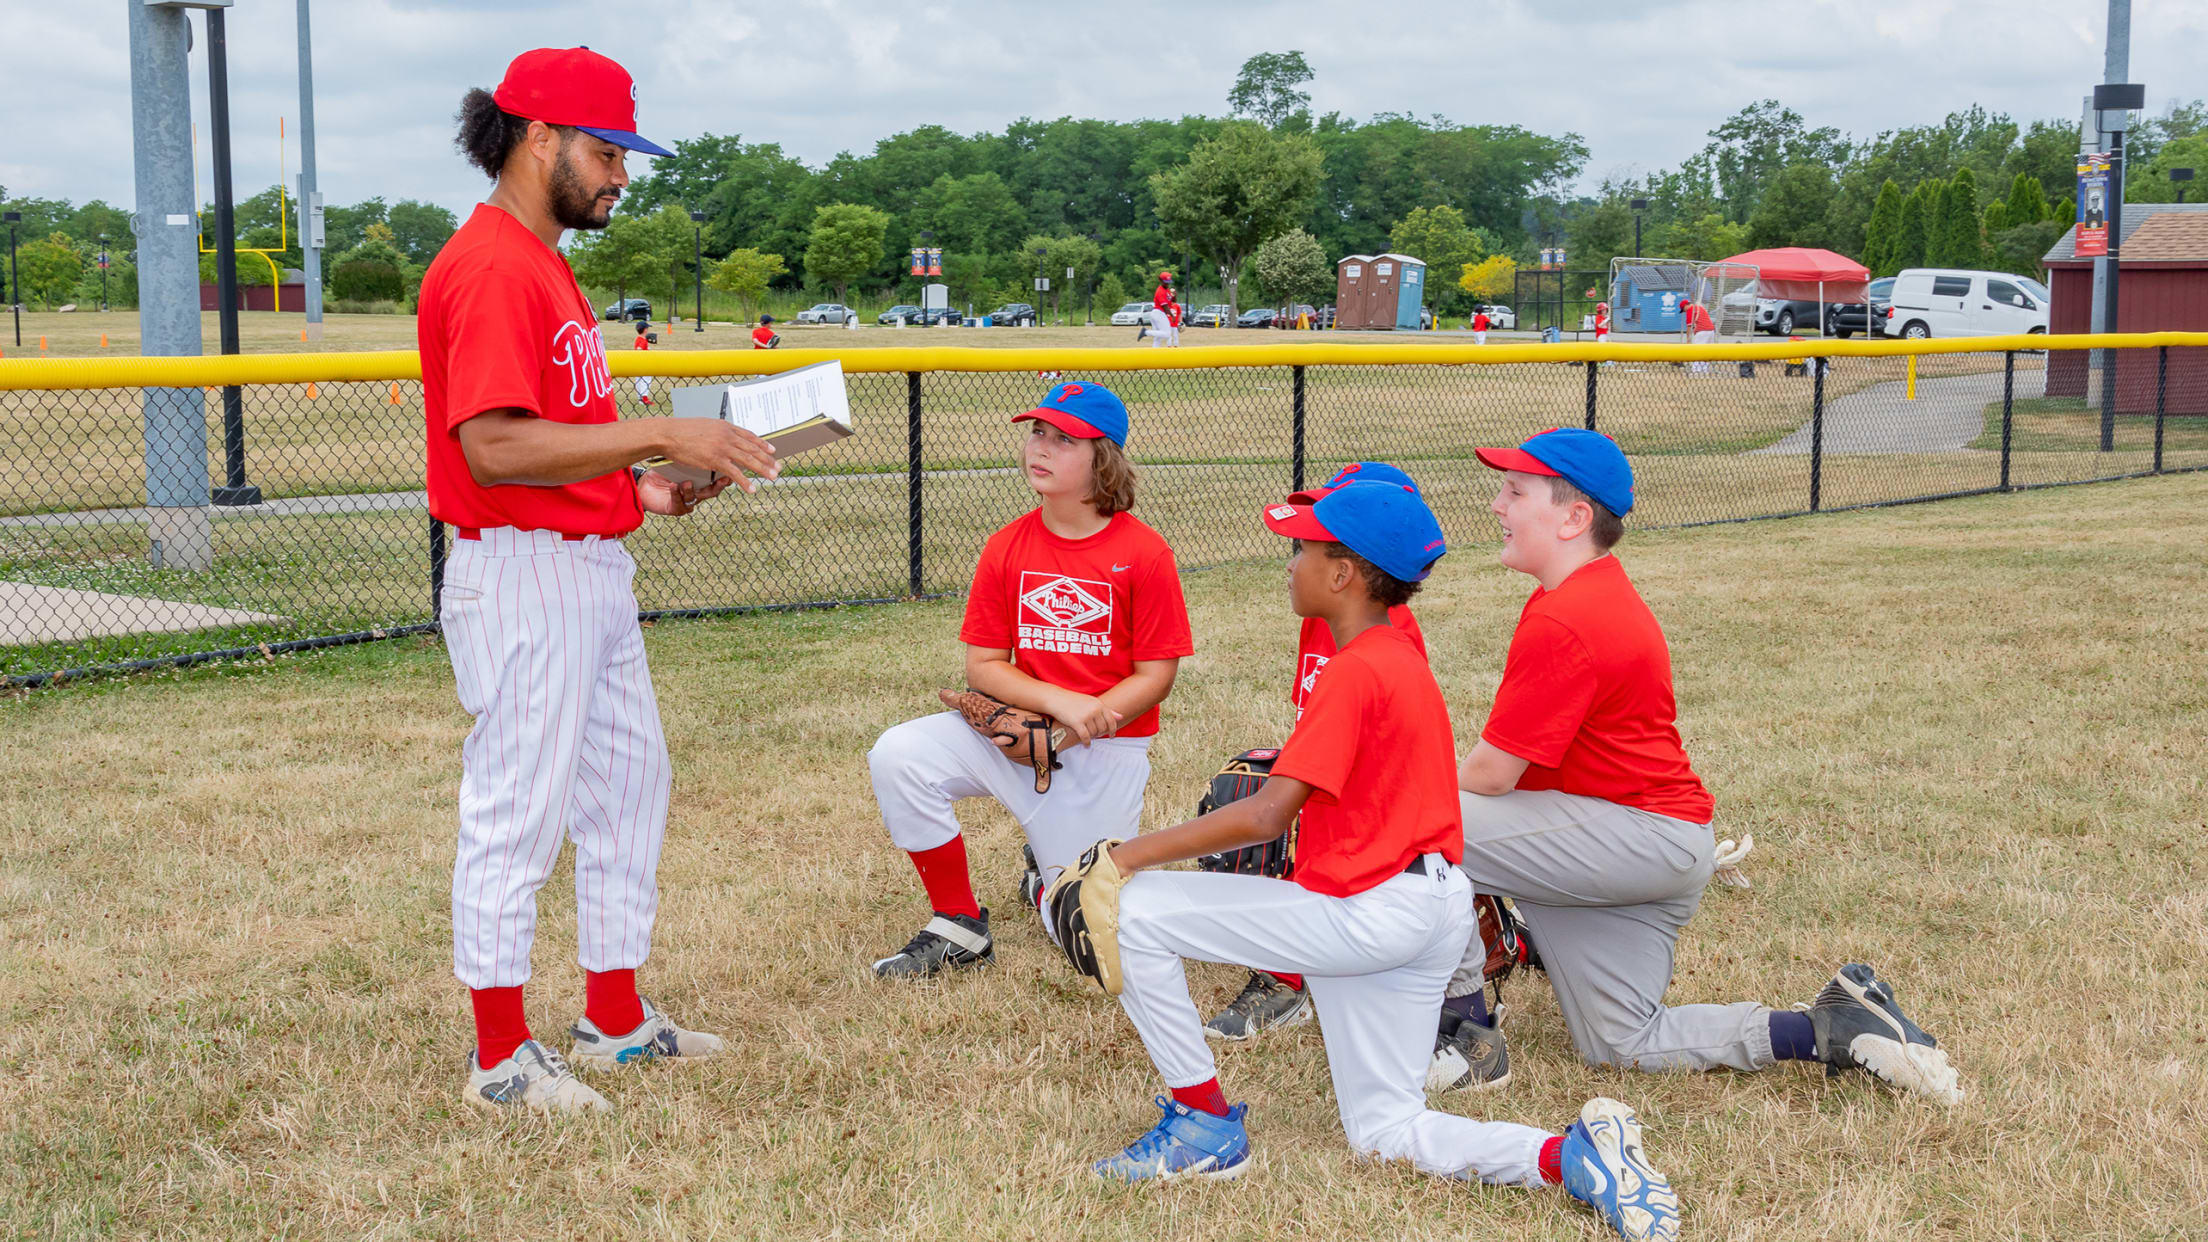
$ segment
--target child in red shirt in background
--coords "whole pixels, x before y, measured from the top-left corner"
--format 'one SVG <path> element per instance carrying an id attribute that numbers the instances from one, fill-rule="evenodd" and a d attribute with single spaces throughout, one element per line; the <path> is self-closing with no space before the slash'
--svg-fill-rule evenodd
<path id="1" fill-rule="evenodd" d="M 1599 433 L 1568 427 L 1544 432 L 1514 449 L 1478 449 L 1480 460 L 1505 474 L 1492 510 L 1503 527 L 1502 563 L 1539 582 L 1522 611 L 1486 727 L 1459 772 L 1466 845 L 1463 867 L 1479 890 L 1511 898 L 1524 918 L 1576 1048 L 1585 1062 L 1651 1070 L 1764 1069 L 1780 1060 L 1822 1060 L 1831 1069 L 1863 1068 L 1893 1087 L 1953 1102 L 1963 1095 L 1944 1052 L 1897 1008 L 1891 987 L 1864 964 L 1845 964 L 1803 1013 L 1752 1004 L 1664 1006 L 1678 933 L 1695 911 L 1714 868 L 1713 801 L 1688 761 L 1677 729 L 1670 654 L 1661 629 L 1612 551 L 1633 502 L 1632 471 L 1619 447 Z M 1477 995 L 1484 950 L 1476 936 L 1449 991 Z M 1499 1032 L 1473 1036 L 1499 1051 Z M 1445 1007 L 1442 1032 L 1446 1043 L 1453 1014 Z"/>
<path id="2" fill-rule="evenodd" d="M 1191 630 L 1173 553 L 1159 534 L 1132 515 L 1136 476 L 1124 452 L 1129 416 L 1120 398 L 1099 384 L 1068 382 L 1055 385 L 1038 407 L 1011 420 L 1034 423 L 1021 452 L 1027 481 L 1042 503 L 993 534 L 980 553 L 961 630 L 968 686 L 1001 701 L 1054 717 L 1070 736 L 1047 793 L 1037 794 L 1027 762 L 1014 763 L 952 711 L 907 721 L 886 731 L 868 754 L 873 787 L 891 840 L 910 854 L 931 903 L 932 919 L 902 950 L 873 964 L 878 977 L 921 977 L 993 961 L 988 915 L 973 893 L 965 846 L 952 804 L 962 797 L 993 797 L 1018 820 L 1028 840 L 1022 896 L 1030 906 L 1099 833 L 1135 835 L 1149 770 L 1148 750 L 1181 658 L 1193 653 Z"/>
<path id="3" fill-rule="evenodd" d="M 1250 1164 L 1245 1104 L 1228 1107 L 1185 980 L 1185 959 L 1253 963 L 1265 969 L 1306 973 L 1317 1006 L 1341 1122 L 1353 1150 L 1380 1159 L 1406 1159 L 1426 1173 L 1528 1188 L 1560 1181 L 1630 1239 L 1676 1239 L 1677 1200 L 1664 1176 L 1646 1164 L 1635 1114 L 1616 1100 L 1591 1099 L 1565 1134 L 1428 1110 L 1420 1083 L 1430 1050 L 1424 1027 L 1474 925 L 1471 886 L 1455 864 L 1463 841 L 1453 781 L 1454 743 L 1445 701 L 1421 652 L 1387 615 L 1408 600 L 1446 549 L 1439 525 L 1419 495 L 1406 486 L 1358 481 L 1332 490 L 1312 504 L 1282 503 L 1264 512 L 1271 530 L 1302 541 L 1289 563 L 1289 596 L 1295 613 L 1327 624 L 1336 645 L 1264 787 L 1197 820 L 1132 840 L 1099 843 L 1125 878 L 1117 899 L 1120 1001 L 1171 1093 L 1153 1130 L 1092 1168 L 1102 1177 L 1129 1180 L 1239 1177 Z M 1301 815 L 1294 879 L 1145 869 L 1273 839 Z"/>
<path id="4" fill-rule="evenodd" d="M 1301 975 L 1252 970 L 1243 990 L 1204 1027 L 1207 1038 L 1235 1041 L 1250 1040 L 1266 1029 L 1298 1025 L 1309 1020 L 1313 1011 Z M 1309 616 L 1302 618 L 1295 669 L 1288 695 L 1299 719 L 1319 673 L 1337 651 L 1331 629 L 1321 618 Z M 1353 482 L 1383 482 L 1418 490 L 1411 478 L 1398 468 L 1382 462 L 1354 462 L 1342 468 L 1318 487 L 1289 494 L 1289 504 L 1312 504 L 1337 488 Z M 1423 635 L 1409 605 L 1395 605 L 1388 610 L 1389 624 L 1409 638 L 1423 659 L 1427 655 Z"/>
<path id="5" fill-rule="evenodd" d="M 648 321 L 640 320 L 636 322 L 636 333 L 633 348 L 638 351 L 649 351 L 652 347 L 652 338 L 649 331 L 650 325 Z M 653 403 L 650 395 L 651 381 L 649 376 L 639 375 L 634 382 L 635 391 L 641 404 L 649 405 Z"/>
<path id="6" fill-rule="evenodd" d="M 773 349 L 779 345 L 780 339 L 771 326 L 775 319 L 770 315 L 762 314 L 751 335 L 755 349 Z"/>

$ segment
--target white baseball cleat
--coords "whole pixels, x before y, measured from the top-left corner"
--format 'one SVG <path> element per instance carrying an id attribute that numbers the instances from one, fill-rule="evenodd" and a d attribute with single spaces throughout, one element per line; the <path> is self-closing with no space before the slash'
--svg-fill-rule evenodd
<path id="1" fill-rule="evenodd" d="M 635 1030 L 620 1036 L 607 1036 L 585 1015 L 569 1031 L 575 1040 L 574 1061 L 580 1067 L 593 1070 L 608 1070 L 654 1060 L 694 1061 L 712 1057 L 724 1049 L 724 1041 L 716 1035 L 683 1030 L 646 999 L 642 1000 L 644 1019 Z"/>
<path id="2" fill-rule="evenodd" d="M 462 1098 L 472 1106 L 488 1109 L 526 1109 L 542 1113 L 612 1111 L 610 1101 L 575 1077 L 559 1054 L 531 1038 L 518 1046 L 512 1055 L 487 1070 L 478 1065 L 475 1052 L 468 1053 L 469 1081 Z"/>

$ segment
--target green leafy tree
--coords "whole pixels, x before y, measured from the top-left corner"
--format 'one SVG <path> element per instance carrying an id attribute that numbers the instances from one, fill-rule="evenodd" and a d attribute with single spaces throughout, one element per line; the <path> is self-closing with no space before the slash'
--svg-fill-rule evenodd
<path id="1" fill-rule="evenodd" d="M 2074 196 L 2064 195 L 2057 204 L 2051 218 L 2067 227 L 2076 223 L 2077 208 Z"/>
<path id="2" fill-rule="evenodd" d="M 2007 221 L 2010 227 L 2047 220 L 2051 217 L 2050 205 L 2044 190 L 2037 179 L 2026 173 L 2018 172 L 2013 179 L 2007 203 Z"/>
<path id="3" fill-rule="evenodd" d="M 1607 270 L 1612 258 L 1627 254 L 1632 248 L 1633 223 L 1631 211 L 1622 200 L 1611 199 L 1577 214 L 1568 227 L 1568 253 L 1573 267 L 1594 270 Z"/>
<path id="4" fill-rule="evenodd" d="M 813 228 L 803 261 L 809 280 L 835 286 L 838 302 L 846 304 L 849 283 L 872 270 L 884 260 L 884 244 L 891 219 L 888 213 L 861 204 L 827 204 L 816 209 Z"/>
<path id="5" fill-rule="evenodd" d="M 1227 271 L 1226 297 L 1231 310 L 1239 310 L 1239 275 L 1244 264 L 1263 242 L 1287 230 L 1305 215 L 1324 176 L 1321 151 L 1309 137 L 1274 133 L 1247 122 L 1233 124 L 1191 151 L 1186 162 L 1149 178 L 1159 220 L 1172 240 Z"/>
<path id="6" fill-rule="evenodd" d="M 643 218 L 616 215 L 603 230 L 577 234 L 568 254 L 579 284 L 594 290 L 611 291 L 624 300 L 631 291 L 643 292 L 652 288 L 662 268 L 662 256 L 652 250 L 650 231 Z"/>
<path id="7" fill-rule="evenodd" d="M 933 233 L 932 245 L 945 249 L 946 254 L 996 254 L 1013 250 L 1026 234 L 1027 213 L 1010 187 L 995 172 L 983 172 L 955 178 L 947 174 L 939 176 L 918 194 L 912 214 L 912 245 L 922 245 L 916 233 L 923 228 Z"/>
<path id="8" fill-rule="evenodd" d="M 2193 133 L 2168 140 L 2152 159 L 2126 173 L 2126 201 L 2163 203 L 2176 201 L 2178 184 L 2170 179 L 2169 173 L 2172 168 L 2193 168 L 2197 178 L 2208 176 L 2208 133 Z M 2189 201 L 2208 201 L 2208 182 L 2196 179 L 2190 186 Z"/>
<path id="9" fill-rule="evenodd" d="M 1976 180 L 1970 169 L 1965 167 L 1942 189 L 1936 214 L 1928 231 L 1925 266 L 1973 269 L 1983 266 L 1985 258 L 1979 211 L 1976 202 Z"/>
<path id="10" fill-rule="evenodd" d="M 1771 179 L 1748 223 L 1748 241 L 1751 248 L 1799 246 L 1827 248 L 1826 219 L 1835 184 L 1829 168 L 1820 164 L 1800 163 L 1788 166 Z"/>
<path id="11" fill-rule="evenodd" d="M 1748 226 L 1727 220 L 1721 212 L 1711 211 L 1673 223 L 1660 247 L 1667 256 L 1708 261 L 1724 259 L 1748 250 Z"/>
<path id="12" fill-rule="evenodd" d="M 372 225 L 383 224 L 389 209 L 380 195 L 352 205 L 326 204 L 324 214 L 326 254 L 341 254 L 367 240 L 367 229 Z"/>
<path id="13" fill-rule="evenodd" d="M 1920 182 L 1904 201 L 1891 260 L 1894 272 L 1926 265 L 1930 235 L 1944 191 L 1944 184 L 1936 180 Z"/>
<path id="14" fill-rule="evenodd" d="M 427 265 L 457 230 L 458 222 L 453 213 L 444 207 L 412 200 L 402 200 L 391 206 L 384 223 L 392 233 L 394 245 L 413 263 Z"/>
<path id="15" fill-rule="evenodd" d="M 1300 302 L 1317 305 L 1336 289 L 1335 274 L 1316 238 L 1301 229 L 1293 229 L 1274 237 L 1259 246 L 1252 259 L 1257 282 L 1271 302 L 1284 306 Z"/>
<path id="16" fill-rule="evenodd" d="M 1894 180 L 1886 179 L 1880 188 L 1876 202 L 1866 224 L 1861 260 L 1874 276 L 1892 275 L 1899 270 L 1894 263 L 1898 242 L 1903 208 L 1903 196 Z"/>
<path id="17" fill-rule="evenodd" d="M 1981 235 L 1990 246 L 1991 239 L 2006 229 L 2009 225 L 2007 203 L 2005 199 L 1997 199 L 1987 205 L 1981 217 Z"/>
<path id="18" fill-rule="evenodd" d="M 20 244 L 14 261 L 14 276 L 26 298 L 43 304 L 49 308 L 74 294 L 88 261 L 65 232 L 55 230 L 44 240 Z"/>
<path id="19" fill-rule="evenodd" d="M 1114 310 L 1132 300 L 1127 288 L 1116 272 L 1106 272 L 1098 279 L 1094 293 L 1096 304 L 1101 308 L 1107 307 Z"/>
<path id="20" fill-rule="evenodd" d="M 398 301 L 406 295 L 406 263 L 404 255 L 387 241 L 370 238 L 333 259 L 327 276 L 329 293 L 337 299 L 363 301 Z"/>
<path id="21" fill-rule="evenodd" d="M 1992 265 L 1998 270 L 2038 277 L 2044 272 L 2042 260 L 2067 231 L 2070 222 L 2050 219 L 2012 225 L 1988 239 L 1992 249 Z"/>
<path id="22" fill-rule="evenodd" d="M 1844 162 L 1850 149 L 1837 130 L 1830 128 L 1808 129 L 1801 115 L 1769 98 L 1740 110 L 1709 133 L 1711 141 L 1700 154 L 1729 218 L 1744 223 L 1751 220 L 1764 195 L 1785 170 L 1803 164 L 1815 164 L 1827 170 Z"/>
<path id="23" fill-rule="evenodd" d="M 1300 114 L 1307 119 L 1310 95 L 1296 88 L 1314 79 L 1314 75 L 1300 51 L 1293 50 L 1283 53 L 1260 53 L 1245 61 L 1226 97 L 1232 115 L 1249 118 L 1269 128 L 1276 129 Z"/>
<path id="24" fill-rule="evenodd" d="M 1467 264 L 1476 264 L 1496 249 L 1493 238 L 1482 230 L 1468 225 L 1461 211 L 1448 205 L 1415 208 L 1390 231 L 1388 249 L 1424 260 L 1430 272 L 1440 274 L 1461 271 Z M 1452 308 L 1466 300 L 1451 281 L 1443 280 L 1429 286 L 1429 292 L 1436 297 L 1437 305 Z M 1334 277 L 1328 276 L 1330 288 Z"/>
<path id="25" fill-rule="evenodd" d="M 1084 236 L 1067 234 L 1047 235 L 1037 234 L 1027 238 L 1018 252 L 1025 271 L 1032 273 L 1039 272 L 1052 280 L 1051 305 L 1054 312 L 1059 311 L 1068 299 L 1078 300 L 1099 268 L 1103 255 L 1101 247 Z M 1074 276 L 1069 280 L 1064 276 L 1068 266 L 1074 269 Z M 1030 297 L 1022 300 L 1040 303 L 1040 297 Z"/>
<path id="26" fill-rule="evenodd" d="M 1506 255 L 1496 254 L 1477 262 L 1464 264 L 1456 285 L 1478 303 L 1491 303 L 1515 300 L 1516 280 L 1518 265 L 1515 260 Z"/>
<path id="27" fill-rule="evenodd" d="M 782 256 L 765 253 L 749 248 L 737 248 L 710 268 L 704 282 L 708 287 L 735 295 L 742 305 L 747 319 L 755 318 L 759 302 L 763 299 L 772 280 L 788 271 Z"/>

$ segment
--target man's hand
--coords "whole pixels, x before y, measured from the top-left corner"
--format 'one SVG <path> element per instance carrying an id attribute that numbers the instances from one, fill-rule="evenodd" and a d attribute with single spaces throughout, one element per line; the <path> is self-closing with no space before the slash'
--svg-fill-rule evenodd
<path id="1" fill-rule="evenodd" d="M 770 479 L 778 475 L 779 465 L 772 448 L 753 433 L 715 418 L 667 418 L 655 421 L 665 424 L 657 430 L 664 445 L 663 454 L 677 464 L 708 470 L 737 482 L 746 493 L 756 492 L 756 484 L 747 475 Z"/>
<path id="2" fill-rule="evenodd" d="M 648 513 L 672 516 L 687 515 L 700 502 L 717 495 L 734 480 L 728 476 L 722 476 L 702 489 L 689 482 L 677 483 L 654 471 L 646 471 L 637 478 L 637 489 L 640 506 Z"/>

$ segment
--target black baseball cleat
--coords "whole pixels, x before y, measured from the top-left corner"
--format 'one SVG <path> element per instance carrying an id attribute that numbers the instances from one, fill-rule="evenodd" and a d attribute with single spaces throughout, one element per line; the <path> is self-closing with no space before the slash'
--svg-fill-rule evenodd
<path id="1" fill-rule="evenodd" d="M 1498 1089 L 1507 1085 L 1511 1077 L 1507 1041 L 1498 1027 L 1481 1024 L 1444 1013 L 1426 1079 L 1426 1091 L 1437 1094 L 1464 1089 L 1480 1092 Z"/>
<path id="2" fill-rule="evenodd" d="M 1040 871 L 1031 845 L 1022 845 L 1023 872 L 1020 887 L 1020 895 L 1028 910 L 1039 912 L 1044 886 Z"/>
<path id="3" fill-rule="evenodd" d="M 1252 970 L 1244 988 L 1224 1009 L 1207 1023 L 1204 1030 L 1206 1038 L 1237 1042 L 1252 1039 L 1265 1030 L 1294 1026 L 1311 1020 L 1315 1011 L 1307 990 L 1292 988 L 1268 972 Z"/>
<path id="4" fill-rule="evenodd" d="M 933 976 L 947 969 L 968 969 L 993 963 L 993 942 L 989 934 L 987 909 L 983 908 L 978 919 L 962 915 L 936 913 L 927 925 L 898 953 L 873 963 L 873 970 L 878 978 L 921 978 Z"/>
<path id="5" fill-rule="evenodd" d="M 1964 1097 L 1955 1072 L 1935 1039 L 1901 1013 L 1889 985 L 1864 964 L 1848 964 L 1820 991 L 1808 1011 L 1819 1058 L 1827 1064 L 1829 1075 L 1851 1068 L 1861 1068 L 1892 1087 L 1956 1104 Z"/>

